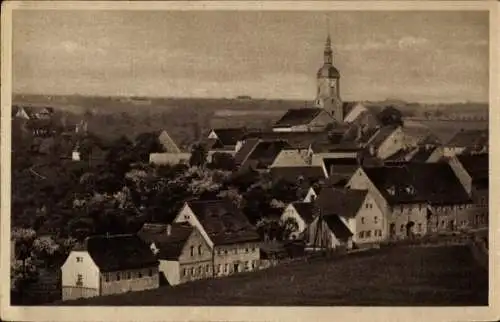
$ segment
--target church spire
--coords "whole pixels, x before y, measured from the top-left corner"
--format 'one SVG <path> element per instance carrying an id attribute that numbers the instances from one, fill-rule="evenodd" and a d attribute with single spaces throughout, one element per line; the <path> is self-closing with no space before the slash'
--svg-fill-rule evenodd
<path id="1" fill-rule="evenodd" d="M 330 33 L 328 33 L 328 34 L 325 45 L 324 52 L 324 63 L 330 65 L 333 63 L 333 54 L 331 46 L 331 40 Z"/>

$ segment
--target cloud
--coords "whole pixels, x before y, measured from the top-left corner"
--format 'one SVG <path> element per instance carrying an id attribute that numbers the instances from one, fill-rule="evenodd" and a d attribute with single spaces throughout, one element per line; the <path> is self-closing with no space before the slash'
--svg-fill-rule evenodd
<path id="1" fill-rule="evenodd" d="M 406 36 L 401 38 L 398 42 L 398 46 L 400 49 L 417 47 L 425 45 L 430 41 L 426 38 L 420 37 Z"/>

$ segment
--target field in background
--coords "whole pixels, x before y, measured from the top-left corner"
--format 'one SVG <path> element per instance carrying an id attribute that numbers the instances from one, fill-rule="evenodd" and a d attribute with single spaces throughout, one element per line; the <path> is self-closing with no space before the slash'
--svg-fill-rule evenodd
<path id="1" fill-rule="evenodd" d="M 440 247 L 399 247 L 384 249 L 374 253 L 358 254 L 336 259 L 320 258 L 307 262 L 302 261 L 283 265 L 259 272 L 249 273 L 218 279 L 196 281 L 175 287 L 163 287 L 155 290 L 59 303 L 56 305 L 230 305 L 257 305 L 261 306 L 288 305 L 328 306 L 333 305 L 448 306 L 471 306 L 488 305 L 488 273 L 474 259 L 468 246 L 442 246 Z"/>
<path id="2" fill-rule="evenodd" d="M 206 135 L 211 128 L 218 127 L 237 127 L 246 126 L 250 128 L 270 128 L 288 109 L 311 106 L 311 102 L 296 100 L 234 99 L 160 98 L 145 98 L 69 96 L 15 95 L 13 99 L 13 104 L 51 106 L 62 112 L 69 123 L 76 123 L 84 117 L 88 118 L 89 130 L 107 139 L 114 139 L 123 135 L 133 139 L 138 133 L 166 129 L 177 143 L 184 149 L 188 149 L 189 145 Z M 465 103 L 434 105 L 426 105 L 390 100 L 374 103 L 383 106 L 393 105 L 402 111 L 405 117 L 411 117 L 420 116 L 427 111 L 434 111 L 438 109 L 450 115 L 460 112 L 482 116 L 488 113 L 488 108 L 487 104 Z M 461 128 L 487 128 L 487 121 L 457 121 L 423 120 L 419 118 L 418 122 L 427 126 L 440 137 L 448 138 Z"/>

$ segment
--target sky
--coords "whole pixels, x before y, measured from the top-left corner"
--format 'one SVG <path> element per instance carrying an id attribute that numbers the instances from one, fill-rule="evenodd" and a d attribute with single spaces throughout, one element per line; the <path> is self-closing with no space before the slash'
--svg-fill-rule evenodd
<path id="1" fill-rule="evenodd" d="M 298 99 L 313 100 L 316 92 L 316 70 L 322 66 L 324 45 L 327 33 L 331 35 L 335 66 L 341 71 L 340 91 L 342 100 L 370 100 L 397 99 L 422 102 L 488 102 L 489 44 L 488 13 L 479 11 L 315 11 L 293 12 L 271 11 L 127 11 L 80 10 L 66 11 L 16 10 L 13 14 L 13 93 L 56 95 L 60 94 L 149 96 L 158 97 L 200 97 L 229 98 L 244 95 L 260 98 Z"/>

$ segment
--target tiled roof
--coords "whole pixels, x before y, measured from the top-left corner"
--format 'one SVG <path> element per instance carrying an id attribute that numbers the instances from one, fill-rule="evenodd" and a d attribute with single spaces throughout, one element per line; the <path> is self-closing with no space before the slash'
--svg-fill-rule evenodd
<path id="1" fill-rule="evenodd" d="M 85 241 L 85 250 L 89 253 L 93 260 L 99 268 L 101 272 L 108 272 L 122 270 L 145 268 L 157 266 L 158 262 L 148 245 L 137 235 L 112 235 L 108 236 L 94 236 L 88 237 Z"/>
<path id="2" fill-rule="evenodd" d="M 418 142 L 418 144 L 440 144 L 440 142 L 436 135 L 433 134 L 430 129 L 424 126 L 406 126 L 406 125 L 402 128 L 405 136 L 410 137 Z"/>
<path id="3" fill-rule="evenodd" d="M 307 166 L 307 163 L 304 156 L 303 156 L 299 150 L 293 149 L 287 150 L 289 149 L 285 150 L 282 150 L 278 155 L 273 164 L 273 166 Z"/>
<path id="4" fill-rule="evenodd" d="M 316 200 L 318 206 L 321 210 L 322 215 L 326 216 L 329 215 L 338 215 L 349 218 L 354 218 L 361 207 L 367 195 L 367 190 L 360 190 L 342 189 L 331 187 L 324 187 L 321 191 Z"/>
<path id="5" fill-rule="evenodd" d="M 240 165 L 245 161 L 255 148 L 258 144 L 260 140 L 258 138 L 252 139 L 247 139 L 235 155 L 234 160 L 235 158 L 235 163 L 236 165 Z"/>
<path id="6" fill-rule="evenodd" d="M 489 154 L 485 153 L 484 154 L 468 155 L 461 155 L 457 156 L 459 161 L 471 177 L 473 181 L 473 184 L 480 183 L 483 187 L 484 184 L 488 185 L 489 173 Z"/>
<path id="7" fill-rule="evenodd" d="M 471 147 L 477 145 L 488 145 L 488 139 L 489 135 L 488 130 L 461 130 L 452 137 L 450 141 L 445 146 L 454 147 Z"/>
<path id="8" fill-rule="evenodd" d="M 399 204 L 427 202 L 431 204 L 457 204 L 470 202 L 470 198 L 462 185 L 456 176 L 449 164 L 443 163 L 404 163 L 377 167 L 363 167 L 364 172 L 373 183 L 388 202 L 391 205 Z"/>
<path id="9" fill-rule="evenodd" d="M 187 223 L 172 223 L 170 226 L 170 235 L 168 232 L 168 225 L 162 224 L 156 224 L 146 223 L 137 234 L 148 243 L 154 243 L 159 250 L 157 257 L 164 260 L 177 260 L 182 252 L 183 247 L 195 228 Z"/>
<path id="10" fill-rule="evenodd" d="M 274 161 L 280 152 L 285 149 L 290 149 L 291 147 L 286 141 L 276 140 L 259 140 L 258 144 L 254 148 L 247 157 L 242 166 L 243 168 L 247 165 L 255 165 L 257 169 L 265 169 L 269 167 Z"/>
<path id="11" fill-rule="evenodd" d="M 386 126 L 381 128 L 372 136 L 372 137 L 368 142 L 369 145 L 375 147 L 373 148 L 378 149 L 397 128 L 398 127 L 390 126 Z"/>
<path id="12" fill-rule="evenodd" d="M 290 144 L 293 148 L 300 149 L 306 149 L 315 142 L 323 141 L 328 139 L 328 131 L 316 132 L 264 132 L 260 132 L 256 131 L 245 134 L 244 138 L 248 139 L 251 138 L 259 138 L 265 140 L 281 140 L 285 141 Z"/>
<path id="13" fill-rule="evenodd" d="M 406 162 L 407 160 L 408 155 L 411 153 L 411 150 L 407 149 L 401 149 L 399 150 L 384 160 L 385 163 L 394 162 Z"/>
<path id="14" fill-rule="evenodd" d="M 259 236 L 255 228 L 251 224 L 246 216 L 235 206 L 230 202 L 223 200 L 210 200 L 208 201 L 189 201 L 187 204 L 196 216 L 212 241 L 217 245 L 239 243 L 259 240 Z"/>
<path id="15" fill-rule="evenodd" d="M 316 212 L 315 204 L 314 203 L 306 202 L 296 202 L 292 203 L 292 204 L 294 208 L 295 208 L 297 212 L 306 223 L 306 224 L 310 224 L 313 220 L 315 218 Z"/>
<path id="16" fill-rule="evenodd" d="M 339 217 L 338 215 L 330 215 L 328 216 L 322 217 L 324 221 L 335 236 L 338 239 L 344 241 L 350 238 L 353 234 L 350 230 L 342 221 Z"/>
<path id="17" fill-rule="evenodd" d="M 427 161 L 432 154 L 437 148 L 438 147 L 424 148 L 420 147 L 422 148 L 418 148 L 416 152 L 413 154 L 411 156 L 409 161 L 412 162 L 427 162 Z"/>
<path id="18" fill-rule="evenodd" d="M 325 174 L 322 167 L 316 166 L 293 166 L 291 167 L 274 167 L 270 169 L 270 173 L 273 181 L 277 181 L 282 180 L 289 182 L 297 182 L 301 177 L 305 180 L 314 181 L 318 181 L 325 178 Z"/>
<path id="19" fill-rule="evenodd" d="M 289 109 L 282 118 L 277 121 L 274 126 L 277 127 L 284 127 L 295 126 L 299 125 L 308 124 L 317 117 L 321 113 L 325 111 L 320 108 L 300 108 L 298 109 Z"/>
<path id="20" fill-rule="evenodd" d="M 349 170 L 353 168 L 357 169 L 359 163 L 357 158 L 323 158 L 323 162 L 327 171 L 329 174 L 333 171 L 337 171 L 333 169 L 338 167 L 342 170 L 346 169 L 350 169 Z M 349 168 L 345 168 L 345 166 L 349 166 Z"/>
<path id="21" fill-rule="evenodd" d="M 246 131 L 246 129 L 242 128 L 217 128 L 212 130 L 216 134 L 220 141 L 224 146 L 235 146 L 238 141 L 242 139 Z"/>
<path id="22" fill-rule="evenodd" d="M 344 117 L 348 115 L 358 103 L 354 102 L 343 102 L 343 107 L 342 105 L 343 111 L 343 113 Z"/>

